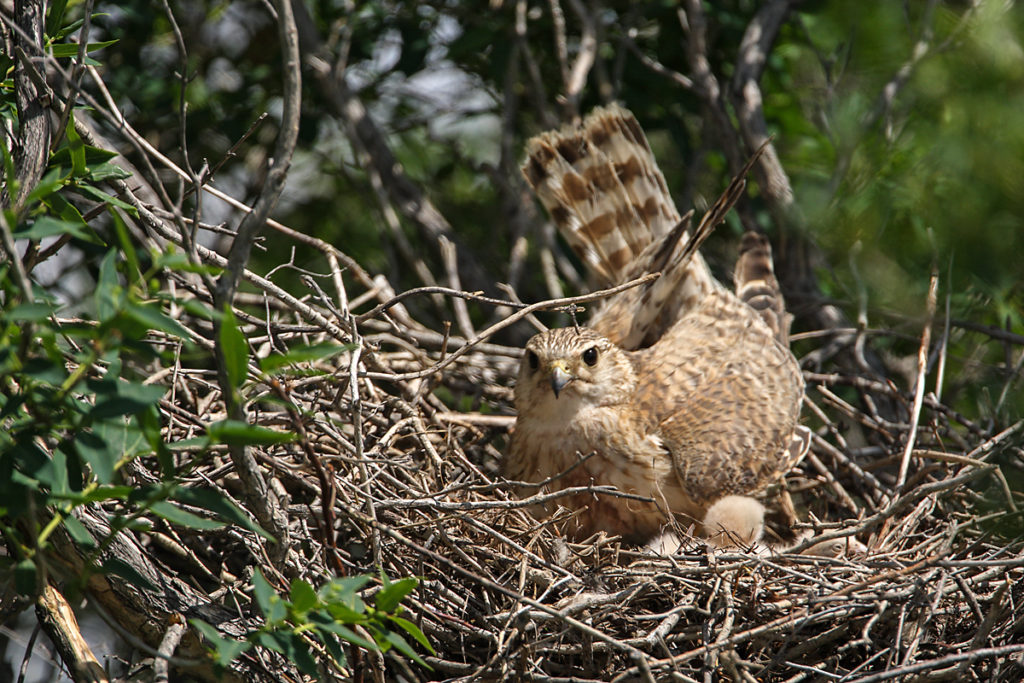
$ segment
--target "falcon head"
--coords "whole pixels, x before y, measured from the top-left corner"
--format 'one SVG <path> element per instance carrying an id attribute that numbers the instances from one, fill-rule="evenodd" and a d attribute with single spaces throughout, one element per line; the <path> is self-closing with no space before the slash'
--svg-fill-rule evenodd
<path id="1" fill-rule="evenodd" d="M 590 329 L 573 327 L 549 330 L 536 335 L 527 342 L 521 362 L 515 393 L 517 411 L 521 413 L 529 409 L 547 411 L 546 406 L 560 413 L 567 409 L 583 406 L 605 406 L 618 404 L 628 399 L 635 388 L 637 381 L 633 365 L 628 355 L 609 340 Z"/>

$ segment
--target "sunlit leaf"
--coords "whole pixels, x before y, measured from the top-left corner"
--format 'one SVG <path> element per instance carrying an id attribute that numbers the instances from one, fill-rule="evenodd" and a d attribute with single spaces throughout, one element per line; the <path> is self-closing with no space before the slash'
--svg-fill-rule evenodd
<path id="1" fill-rule="evenodd" d="M 409 577 L 388 583 L 379 591 L 374 596 L 374 603 L 378 609 L 388 612 L 393 612 L 404 598 L 416 588 L 419 580 Z"/>
<path id="2" fill-rule="evenodd" d="M 211 438 L 220 443 L 235 445 L 272 445 L 289 442 L 295 440 L 295 435 L 237 421 L 225 420 L 208 425 L 208 432 Z"/>
<path id="3" fill-rule="evenodd" d="M 273 354 L 260 360 L 260 367 L 264 372 L 271 373 L 284 366 L 297 363 L 323 360 L 357 348 L 355 344 L 347 344 L 343 345 L 330 343 L 297 346 L 282 354 Z"/>
<path id="4" fill-rule="evenodd" d="M 77 56 L 80 46 L 76 43 L 60 43 L 52 46 L 53 57 L 64 58 Z M 112 45 L 118 42 L 117 40 L 110 40 L 93 43 L 89 43 L 86 47 L 86 52 L 90 53 Z"/>

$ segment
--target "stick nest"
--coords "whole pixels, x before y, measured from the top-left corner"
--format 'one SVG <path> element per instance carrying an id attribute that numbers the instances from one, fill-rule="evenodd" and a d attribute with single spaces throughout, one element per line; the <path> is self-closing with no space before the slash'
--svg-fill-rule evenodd
<path id="1" fill-rule="evenodd" d="M 798 534 L 865 544 L 868 553 L 821 557 L 799 553 L 810 543 L 797 540 L 789 551 L 720 552 L 695 539 L 672 556 L 655 555 L 603 536 L 572 544 L 557 534 L 558 518 L 538 523 L 497 473 L 512 421 L 511 390 L 519 349 L 494 342 L 489 330 L 453 332 L 414 320 L 412 303 L 439 295 L 397 298 L 386 282 L 342 261 L 334 270 L 335 298 L 319 291 L 296 310 L 270 295 L 238 312 L 256 356 L 324 340 L 359 344 L 326 362 L 303 363 L 246 387 L 251 422 L 300 435 L 296 442 L 252 449 L 264 477 L 285 496 L 289 534 L 282 559 L 271 561 L 275 549 L 237 530 L 208 538 L 202 565 L 227 569 L 243 591 L 254 565 L 282 586 L 294 575 L 318 585 L 331 575 L 369 573 L 423 578 L 405 613 L 425 631 L 437 654 L 422 653 L 432 671 L 390 655 L 351 659 L 352 665 L 411 680 L 451 679 L 590 680 L 891 680 L 1019 680 L 1024 674 L 1024 545 L 1010 481 L 1021 475 L 1020 422 L 1009 427 L 971 422 L 928 391 L 916 399 L 911 387 L 924 373 L 894 382 L 859 369 L 863 338 L 851 331 L 806 336 L 796 344 L 805 366 L 808 389 L 803 421 L 816 431 L 811 454 L 785 481 L 802 521 Z M 213 371 L 182 369 L 161 379 L 175 390 L 165 409 L 168 442 L 190 438 L 224 415 Z M 225 451 L 216 452 L 195 471 L 196 482 L 219 486 L 258 519 Z M 179 562 L 182 577 L 204 586 L 210 578 Z M 515 306 L 491 309 L 500 327 Z M 139 463 L 138 476 L 157 464 Z"/>

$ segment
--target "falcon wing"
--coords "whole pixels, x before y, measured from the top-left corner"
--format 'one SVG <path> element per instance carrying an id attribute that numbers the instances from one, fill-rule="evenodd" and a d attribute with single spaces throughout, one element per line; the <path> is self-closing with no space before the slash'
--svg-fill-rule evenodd
<path id="1" fill-rule="evenodd" d="M 684 489 L 697 502 L 705 506 L 728 494 L 751 495 L 779 478 L 805 454 L 808 440 L 798 424 L 803 385 L 800 369 L 790 352 L 780 344 L 758 313 L 728 292 L 716 292 L 669 330 L 656 345 L 634 355 L 640 381 L 637 391 L 641 414 L 647 416 L 648 428 L 658 435 L 673 458 L 675 469 Z"/>

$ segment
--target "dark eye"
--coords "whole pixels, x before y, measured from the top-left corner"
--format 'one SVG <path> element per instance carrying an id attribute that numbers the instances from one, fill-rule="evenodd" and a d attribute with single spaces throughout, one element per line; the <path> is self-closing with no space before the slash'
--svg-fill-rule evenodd
<path id="1" fill-rule="evenodd" d="M 582 358 L 585 363 L 589 366 L 593 366 L 597 363 L 598 353 L 596 347 L 591 347 L 582 352 Z"/>
<path id="2" fill-rule="evenodd" d="M 539 362 L 538 356 L 533 351 L 528 351 L 527 354 L 528 362 L 531 369 L 535 370 L 538 368 Z"/>

